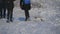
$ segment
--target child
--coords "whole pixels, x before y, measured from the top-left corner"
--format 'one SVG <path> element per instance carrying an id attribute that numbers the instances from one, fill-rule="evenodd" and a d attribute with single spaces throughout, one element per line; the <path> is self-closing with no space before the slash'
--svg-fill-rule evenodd
<path id="1" fill-rule="evenodd" d="M 27 18 L 28 20 L 30 16 L 29 15 L 29 10 L 31 9 L 31 5 L 30 0 L 20 0 L 20 5 L 21 9 L 25 11 L 25 17 L 26 17 L 25 21 L 27 21 Z"/>

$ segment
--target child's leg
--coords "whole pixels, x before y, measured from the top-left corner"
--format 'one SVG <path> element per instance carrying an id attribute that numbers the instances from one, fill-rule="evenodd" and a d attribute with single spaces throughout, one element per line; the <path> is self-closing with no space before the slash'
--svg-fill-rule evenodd
<path id="1" fill-rule="evenodd" d="M 27 20 L 30 16 L 29 15 L 29 11 L 27 10 L 25 10 L 25 14 L 26 18 L 25 20 Z"/>

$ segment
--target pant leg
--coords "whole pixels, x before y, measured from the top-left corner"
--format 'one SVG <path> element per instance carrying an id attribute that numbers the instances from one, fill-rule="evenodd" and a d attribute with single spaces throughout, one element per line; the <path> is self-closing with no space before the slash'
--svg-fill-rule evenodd
<path id="1" fill-rule="evenodd" d="M 4 18 L 6 15 L 6 6 L 4 6 Z"/>
<path id="2" fill-rule="evenodd" d="M 0 18 L 2 18 L 2 9 L 0 7 Z"/>
<path id="3" fill-rule="evenodd" d="M 9 7 L 10 11 L 10 21 L 13 21 L 13 12 L 14 4 L 13 1 L 10 5 L 10 9 Z"/>
<path id="4" fill-rule="evenodd" d="M 27 20 L 30 16 L 29 15 L 29 11 L 27 10 L 25 10 L 25 15 Z"/>
<path id="5" fill-rule="evenodd" d="M 5 19 L 6 13 L 6 7 L 4 7 L 3 10 L 3 16 Z"/>
<path id="6" fill-rule="evenodd" d="M 2 18 L 2 4 L 0 4 L 0 18 Z"/>
<path id="7" fill-rule="evenodd" d="M 11 10 L 7 9 L 7 20 L 11 19 L 10 18 L 10 11 Z"/>
<path id="8" fill-rule="evenodd" d="M 11 9 L 10 12 L 10 21 L 12 21 L 13 15 L 13 9 Z"/>
<path id="9" fill-rule="evenodd" d="M 3 11 L 2 15 L 3 13 L 3 18 L 5 18 L 6 14 L 7 3 L 5 3 L 5 0 L 3 2 Z"/>

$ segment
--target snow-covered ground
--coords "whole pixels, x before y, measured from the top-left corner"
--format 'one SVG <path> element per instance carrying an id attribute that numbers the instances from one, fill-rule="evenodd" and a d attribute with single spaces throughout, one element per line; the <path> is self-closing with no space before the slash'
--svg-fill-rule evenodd
<path id="1" fill-rule="evenodd" d="M 15 21 L 8 23 L 6 23 L 6 19 L 0 19 L 0 34 L 60 34 L 60 1 L 46 0 L 43 4 L 42 2 L 42 7 L 41 8 L 37 8 L 37 6 L 34 8 L 33 8 L 29 11 L 30 15 L 30 21 L 24 21 L 25 18 L 24 11 L 25 10 L 21 10 L 20 7 L 15 7 L 14 9 L 13 16 L 13 20 Z M 41 20 L 42 18 L 42 22 Z M 43 0 L 43 1 L 44 1 L 45 0 Z"/>

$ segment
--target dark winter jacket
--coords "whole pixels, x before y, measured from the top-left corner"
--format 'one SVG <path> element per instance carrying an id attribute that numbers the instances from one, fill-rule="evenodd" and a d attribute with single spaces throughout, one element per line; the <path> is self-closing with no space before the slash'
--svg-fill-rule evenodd
<path id="1" fill-rule="evenodd" d="M 26 10 L 30 10 L 31 8 L 31 4 L 27 4 L 23 3 L 23 0 L 20 0 L 20 5 L 21 9 Z"/>

